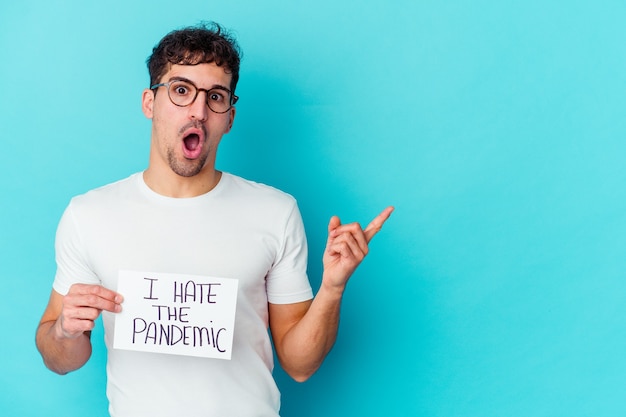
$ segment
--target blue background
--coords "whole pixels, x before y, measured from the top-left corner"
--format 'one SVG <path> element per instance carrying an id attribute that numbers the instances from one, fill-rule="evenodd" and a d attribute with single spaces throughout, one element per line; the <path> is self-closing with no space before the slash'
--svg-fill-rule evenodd
<path id="1" fill-rule="evenodd" d="M 222 142 L 217 167 L 280 188 L 298 198 L 309 237 L 311 282 L 317 289 L 328 218 L 333 214 L 365 224 L 389 203 L 397 210 L 372 245 L 371 253 L 351 281 L 345 297 L 339 340 L 321 370 L 304 385 L 289 380 L 279 368 L 275 372 L 283 394 L 283 416 L 613 416 L 626 414 L 626 267 L 626 144 L 626 4 L 622 1 L 410 1 L 406 0 L 289 2 L 285 1 L 52 1 L 20 0 L 0 3 L 0 192 L 0 278 L 2 283 L 0 363 L 0 408 L 4 416 L 106 416 L 104 357 L 101 325 L 96 329 L 93 359 L 81 370 L 61 378 L 45 369 L 34 345 L 34 331 L 48 299 L 55 268 L 53 242 L 59 216 L 72 196 L 146 168 L 151 124 L 140 113 L 140 91 L 149 84 L 145 61 L 155 43 L 172 28 L 213 19 L 235 30 L 244 51 L 235 128 Z"/>

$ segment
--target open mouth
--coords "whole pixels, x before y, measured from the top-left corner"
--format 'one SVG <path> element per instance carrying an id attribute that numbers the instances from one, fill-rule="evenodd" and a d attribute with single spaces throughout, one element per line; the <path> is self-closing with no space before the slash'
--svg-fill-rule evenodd
<path id="1" fill-rule="evenodd" d="M 186 135 L 182 138 L 183 152 L 184 156 L 188 159 L 195 159 L 199 157 L 202 149 L 202 138 L 200 134 L 195 132 L 191 132 Z"/>
<path id="2" fill-rule="evenodd" d="M 198 134 L 192 133 L 183 138 L 183 142 L 184 146 L 187 151 L 192 152 L 196 150 L 199 147 L 200 143 L 200 138 Z"/>

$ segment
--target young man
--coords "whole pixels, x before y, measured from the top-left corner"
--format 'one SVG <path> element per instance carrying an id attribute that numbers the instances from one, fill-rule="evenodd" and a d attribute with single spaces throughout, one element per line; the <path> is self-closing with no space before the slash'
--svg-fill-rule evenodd
<path id="1" fill-rule="evenodd" d="M 235 40 L 217 25 L 191 27 L 169 33 L 154 49 L 148 63 L 152 86 L 143 92 L 141 108 L 152 124 L 149 166 L 145 171 L 76 197 L 71 201 L 60 222 L 56 242 L 57 271 L 49 303 L 38 326 L 36 342 L 47 367 L 61 375 L 84 366 L 91 353 L 90 334 L 96 319 L 102 314 L 108 351 L 107 388 L 111 416 L 277 416 L 281 398 L 272 376 L 273 358 L 268 326 L 280 364 L 297 382 L 307 380 L 319 367 L 336 339 L 342 295 L 349 277 L 367 254 L 369 242 L 394 210 L 389 206 L 364 229 L 357 224 L 341 224 L 337 216 L 330 219 L 321 288 L 314 299 L 306 274 L 307 248 L 302 220 L 294 198 L 277 190 L 215 169 L 216 152 L 222 136 L 230 131 L 236 114 L 234 94 L 239 74 L 239 51 Z M 231 360 L 132 351 L 113 348 L 114 319 L 123 307 L 124 296 L 116 291 L 121 270 L 160 272 L 237 279 L 238 285 Z"/>

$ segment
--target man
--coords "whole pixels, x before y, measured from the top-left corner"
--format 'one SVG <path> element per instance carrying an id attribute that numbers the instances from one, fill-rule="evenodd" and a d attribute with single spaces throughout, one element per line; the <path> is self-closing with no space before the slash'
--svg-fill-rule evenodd
<path id="1" fill-rule="evenodd" d="M 215 169 L 216 150 L 223 135 L 229 132 L 234 122 L 240 55 L 236 41 L 216 24 L 171 31 L 154 49 L 148 61 L 151 83 L 142 96 L 142 111 L 152 122 L 150 156 L 147 170 L 72 199 L 59 224 L 56 242 L 57 271 L 50 299 L 37 331 L 36 343 L 47 367 L 61 375 L 82 367 L 91 355 L 90 334 L 96 319 L 102 314 L 108 351 L 107 392 L 111 416 L 277 416 L 281 399 L 272 377 L 273 359 L 268 326 L 277 356 L 284 370 L 297 381 L 305 381 L 318 369 L 336 339 L 341 299 L 348 279 L 368 252 L 368 243 L 394 210 L 389 206 L 363 230 L 358 224 L 341 224 L 337 216 L 330 219 L 321 288 L 314 299 L 306 274 L 307 248 L 301 217 L 294 198 L 275 189 Z M 142 352 L 112 348 L 115 317 L 122 309 L 124 296 L 116 291 L 121 270 L 158 272 L 238 279 L 232 359 L 228 360 Z"/>

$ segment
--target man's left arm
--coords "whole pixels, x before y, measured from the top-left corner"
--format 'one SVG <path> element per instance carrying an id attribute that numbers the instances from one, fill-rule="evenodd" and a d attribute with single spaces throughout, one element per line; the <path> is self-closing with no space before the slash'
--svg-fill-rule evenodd
<path id="1" fill-rule="evenodd" d="M 384 210 L 363 230 L 358 223 L 342 224 L 336 215 L 331 218 L 328 228 L 328 239 L 323 257 L 324 267 L 320 289 L 313 300 L 291 304 L 269 304 L 269 323 L 277 355 L 283 369 L 294 379 L 299 382 L 307 380 L 320 366 L 335 342 L 338 330 L 341 302 L 346 285 L 352 274 L 368 253 L 368 244 L 392 213 L 394 207 L 389 207 Z"/>

